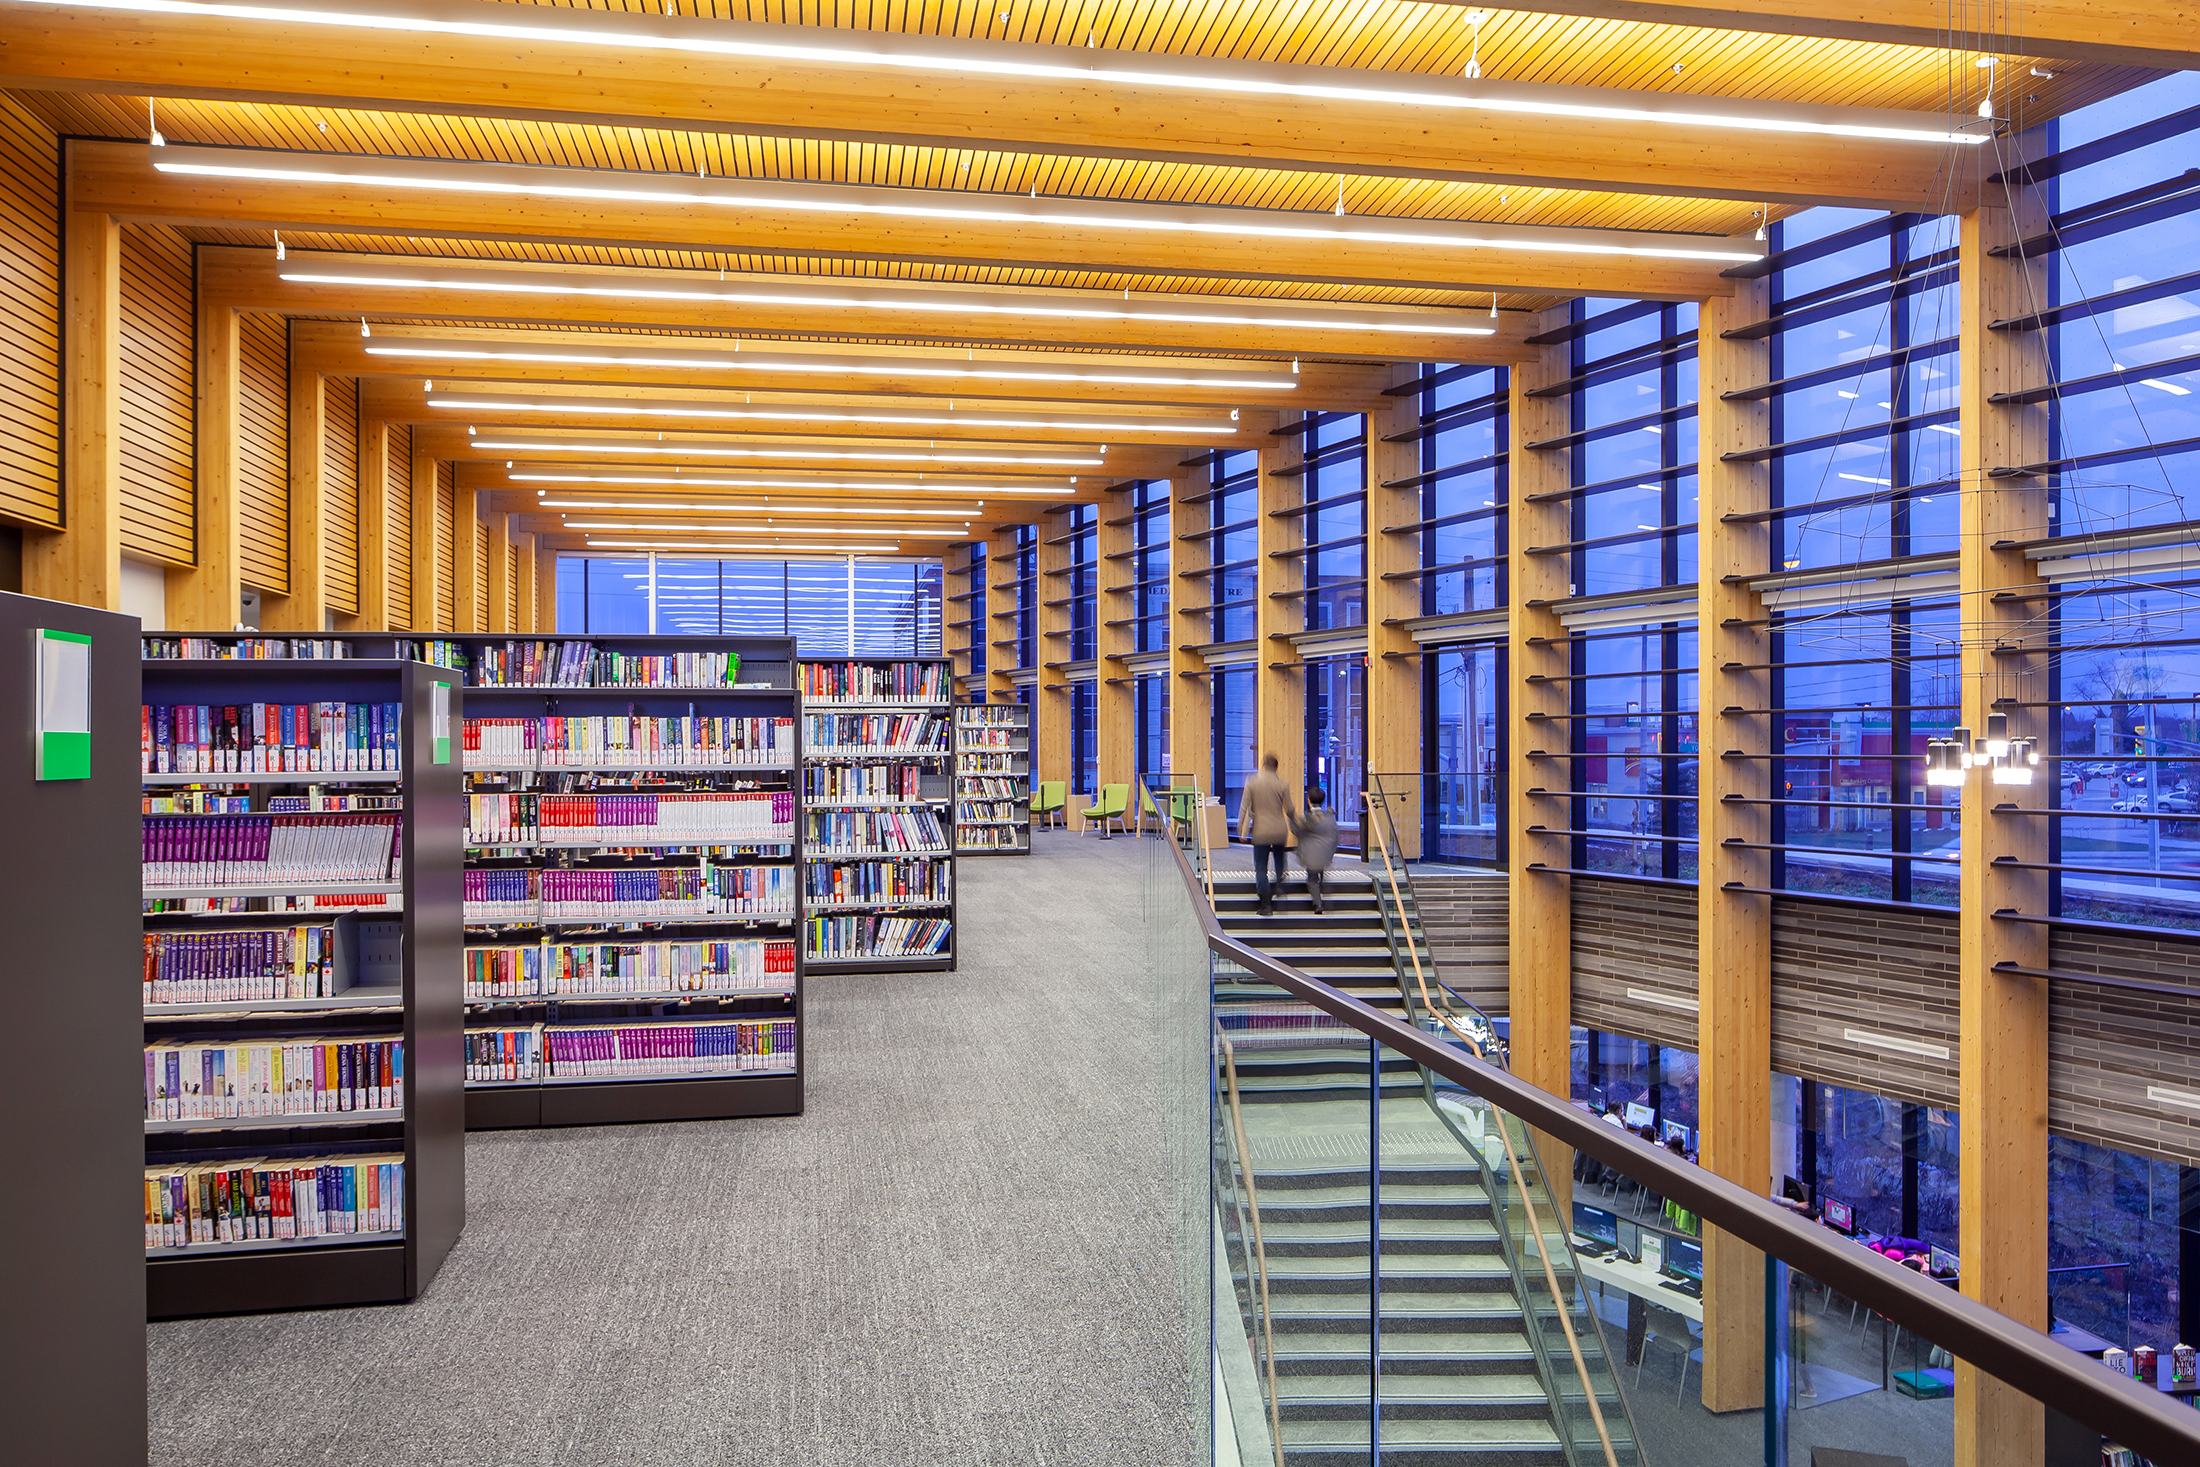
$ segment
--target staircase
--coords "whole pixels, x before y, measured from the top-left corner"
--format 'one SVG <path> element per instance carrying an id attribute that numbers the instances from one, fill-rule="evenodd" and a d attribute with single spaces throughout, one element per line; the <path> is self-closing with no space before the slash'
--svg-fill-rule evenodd
<path id="1" fill-rule="evenodd" d="M 1364 1039 L 1335 1027 L 1293 1033 L 1287 1021 L 1292 1001 L 1273 985 L 1216 982 L 1215 1009 L 1233 1043 L 1241 1104 L 1263 1233 L 1284 1459 L 1288 1467 L 1366 1467 L 1371 1447 L 1370 1314 L 1377 1311 L 1381 1335 L 1381 1448 L 1383 1459 L 1425 1467 L 1588 1467 L 1563 1445 L 1477 1158 L 1439 1118 L 1411 1061 L 1386 1056 L 1380 1072 L 1380 1304 L 1371 1312 L 1369 1048 Z M 1216 870 L 1213 906 L 1227 934 L 1409 1023 L 1373 886 L 1365 870 L 1340 866 L 1329 873 L 1323 914 L 1316 916 L 1296 879 L 1277 894 L 1272 917 L 1260 918 L 1250 872 Z M 1626 1422 L 1615 1396 L 1605 1408 L 1617 1435 Z M 1568 1398 L 1581 1394 L 1568 1369 Z"/>

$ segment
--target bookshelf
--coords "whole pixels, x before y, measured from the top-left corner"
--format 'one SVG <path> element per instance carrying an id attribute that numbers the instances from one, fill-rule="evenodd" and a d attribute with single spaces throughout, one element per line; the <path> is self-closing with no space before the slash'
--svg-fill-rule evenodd
<path id="1" fill-rule="evenodd" d="M 388 657 L 152 657 L 141 662 L 140 823 L 144 1308 L 151 1319 L 411 1300 L 427 1287 L 464 1226 L 461 789 L 457 744 L 465 697 L 449 671 Z"/>
<path id="2" fill-rule="evenodd" d="M 1030 805 L 1031 707 L 1020 703 L 958 704 L 955 708 L 955 843 L 958 856 L 1029 855 L 1031 848 Z"/>
<path id="3" fill-rule="evenodd" d="M 470 702 L 464 754 L 467 795 L 467 1120 L 475 1130 L 801 1113 L 800 819 L 794 645 L 790 638 L 617 635 L 518 638 L 458 635 L 436 639 L 433 654 L 464 664 Z"/>
<path id="4" fill-rule="evenodd" d="M 13 1052 L 0 1073 L 0 1100 L 18 1121 L 0 1132 L 0 1164 L 18 1189 L 0 1216 L 0 1243 L 12 1261 L 0 1286 L 0 1407 L 11 1455 L 21 1461 L 125 1467 L 147 1461 L 145 1302 L 137 1178 L 143 1143 L 131 1092 L 141 1061 L 136 1004 L 127 976 L 137 961 L 138 818 L 131 783 L 137 752 L 138 665 L 135 618 L 0 592 L 0 701 L 14 711 L 37 708 L 41 630 L 86 638 L 88 778 L 39 778 L 40 725 L 25 711 L 0 721 L 0 877 L 9 898 L 0 908 L 0 989 L 5 992 Z M 25 1204 L 34 1190 L 66 1198 L 65 1211 Z"/>
<path id="5" fill-rule="evenodd" d="M 817 658 L 801 662 L 804 961 L 807 972 L 893 972 L 952 970 L 955 965 L 956 878 L 953 815 L 952 665 L 946 658 Z"/>

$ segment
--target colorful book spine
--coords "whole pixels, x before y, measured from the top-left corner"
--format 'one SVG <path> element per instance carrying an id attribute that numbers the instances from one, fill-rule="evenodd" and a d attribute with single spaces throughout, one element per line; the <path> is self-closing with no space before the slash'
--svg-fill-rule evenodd
<path id="1" fill-rule="evenodd" d="M 404 1041 L 395 1034 L 342 1040 L 306 1039 L 215 1045 L 169 1042 L 146 1046 L 144 1112 L 147 1121 L 205 1121 L 381 1111 L 402 1115 L 405 1083 Z"/>
<path id="2" fill-rule="evenodd" d="M 394 811 L 381 813 L 190 816 L 145 816 L 142 821 L 143 885 L 148 889 L 167 887 L 284 886 L 390 882 L 397 879 L 402 817 Z"/>
<path id="3" fill-rule="evenodd" d="M 325 924 L 263 929 L 204 932 L 148 931 L 143 938 L 143 985 L 145 1006 L 186 1003 L 271 1001 L 335 997 L 337 990 L 337 928 Z"/>
<path id="4" fill-rule="evenodd" d="M 231 1244 L 298 1240 L 348 1234 L 402 1234 L 406 1218 L 405 1160 L 401 1153 L 150 1166 L 144 1170 L 144 1208 L 147 1252 L 192 1249 L 211 1251 Z"/>
<path id="5" fill-rule="evenodd" d="M 467 948 L 464 991 L 470 1001 L 566 995 L 792 993 L 796 964 L 795 944 L 788 938 L 751 938 L 718 941 L 528 944 Z"/>
<path id="6" fill-rule="evenodd" d="M 321 773 L 326 774 L 393 772 L 400 767 L 401 704 L 321 702 L 304 704 L 141 705 L 141 774 Z"/>
<path id="7" fill-rule="evenodd" d="M 590 1078 L 603 1079 L 793 1071 L 796 1063 L 796 1024 L 792 1018 L 582 1027 L 550 1026 L 545 1032 L 548 1079 Z"/>

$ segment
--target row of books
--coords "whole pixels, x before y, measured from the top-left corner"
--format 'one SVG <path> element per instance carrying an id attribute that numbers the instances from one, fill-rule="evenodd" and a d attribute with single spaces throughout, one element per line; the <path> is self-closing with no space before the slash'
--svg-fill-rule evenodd
<path id="1" fill-rule="evenodd" d="M 533 1055 L 535 1073 L 482 1074 L 481 1079 L 629 1078 L 633 1077 L 726 1075 L 762 1071 L 792 1071 L 795 1065 L 796 1025 L 792 1018 L 749 1020 L 708 1020 L 592 1026 L 540 1025 L 473 1030 L 483 1053 Z M 501 1034 L 528 1034 L 532 1039 L 508 1047 Z"/>
<path id="2" fill-rule="evenodd" d="M 791 993 L 796 963 L 794 942 L 782 938 L 715 941 L 649 941 L 618 943 L 550 943 L 468 947 L 466 955 L 465 997 L 475 999 L 680 992 L 701 994 L 754 991 Z"/>
<path id="3" fill-rule="evenodd" d="M 315 793 L 303 794 L 269 795 L 266 804 L 266 813 L 351 813 L 371 811 L 394 811 L 403 808 L 403 796 L 394 794 Z"/>
<path id="4" fill-rule="evenodd" d="M 141 657 L 147 660 L 201 660 L 338 659 L 355 657 L 353 644 L 344 640 L 270 637 L 249 637 L 218 641 L 203 637 L 161 638 L 141 638 Z"/>
<path id="5" fill-rule="evenodd" d="M 957 755 L 955 770 L 958 775 L 1014 775 L 1022 773 L 1017 766 L 1019 760 L 1025 757 L 1022 753 L 968 752 Z"/>
<path id="6" fill-rule="evenodd" d="M 697 716 L 553 716 L 538 718 L 469 718 L 464 721 L 463 768 L 551 768 L 585 767 L 648 768 L 791 767 L 795 761 L 795 732 L 793 718 Z"/>
<path id="7" fill-rule="evenodd" d="M 1024 849 L 1027 843 L 1023 824 L 997 824 L 974 826 L 958 826 L 957 847 L 965 851 L 1010 850 Z"/>
<path id="8" fill-rule="evenodd" d="M 144 887 L 269 886 L 346 882 L 381 883 L 395 879 L 400 819 L 394 812 L 343 815 L 148 816 L 141 821 Z"/>
<path id="9" fill-rule="evenodd" d="M 979 798 L 1028 802 L 1028 784 L 1020 779 L 996 776 L 957 775 L 958 798 Z"/>
<path id="10" fill-rule="evenodd" d="M 881 703 L 946 703 L 951 697 L 947 667 L 942 663 L 900 662 L 883 665 L 861 662 L 804 662 L 800 670 L 801 689 L 805 702 Z"/>
<path id="11" fill-rule="evenodd" d="M 405 1212 L 405 1161 L 400 1154 L 371 1154 L 328 1158 L 282 1159 L 147 1167 L 143 1176 L 147 1251 L 350 1234 L 390 1234 L 403 1232 Z"/>
<path id="12" fill-rule="evenodd" d="M 1026 817 L 1028 804 L 1007 800 L 992 801 L 964 798 L 957 801 L 956 818 L 958 822 L 981 823 L 1019 820 Z"/>
<path id="13" fill-rule="evenodd" d="M 885 811 L 813 811 L 805 814 L 805 855 L 811 857 L 840 854 L 871 855 L 905 853 L 944 853 L 950 849 L 948 835 L 935 812 L 927 808 Z"/>
<path id="14" fill-rule="evenodd" d="M 965 729 L 988 727 L 1014 728 L 1020 730 L 1029 729 L 1028 711 L 1018 704 L 974 705 L 958 705 L 955 711 L 955 720 L 958 728 Z"/>
<path id="15" fill-rule="evenodd" d="M 807 863 L 804 875 L 804 894 L 810 903 L 828 905 L 877 905 L 948 901 L 952 871 L 948 862 L 878 860 Z"/>
<path id="16" fill-rule="evenodd" d="M 962 726 L 957 729 L 958 750 L 993 749 L 1020 749 L 1029 735 L 1020 727 L 978 727 Z"/>
<path id="17" fill-rule="evenodd" d="M 478 846 L 529 843 L 585 845 L 787 844 L 793 841 L 794 795 L 789 791 L 681 791 L 654 793 L 588 794 L 469 794 L 467 843 Z"/>
<path id="18" fill-rule="evenodd" d="M 636 655 L 605 649 L 587 641 L 510 640 L 473 650 L 467 679 L 471 686 L 538 686 L 655 688 L 768 687 L 769 683 L 743 684 L 740 679 L 741 658 L 732 651 Z"/>
<path id="19" fill-rule="evenodd" d="M 269 915 L 315 913 L 332 913 L 355 910 L 395 912 L 402 909 L 398 898 L 380 892 L 320 892 L 248 897 L 148 897 L 141 903 L 144 915 L 210 915 L 233 914 Z"/>
<path id="20" fill-rule="evenodd" d="M 611 868 L 479 869 L 464 873 L 464 920 L 473 923 L 550 922 L 628 922 L 687 918 L 791 915 L 794 909 L 793 871 L 785 867 L 720 866 L 700 863 L 694 866 Z"/>
<path id="21" fill-rule="evenodd" d="M 804 803 L 905 803 L 923 800 L 924 766 L 912 764 L 849 764 L 805 767 L 802 776 Z"/>
<path id="22" fill-rule="evenodd" d="M 143 992 L 146 1005 L 235 1001 L 268 1001 L 333 997 L 336 980 L 336 927 L 332 924 L 306 924 L 275 928 L 204 932 L 148 931 L 143 936 Z"/>
<path id="23" fill-rule="evenodd" d="M 805 924 L 806 957 L 819 960 L 848 960 L 866 958 L 903 958 L 936 955 L 945 952 L 952 925 L 946 918 L 908 918 L 853 916 L 811 918 Z"/>
<path id="24" fill-rule="evenodd" d="M 947 753 L 949 727 L 945 720 L 931 714 L 805 714 L 803 736 L 806 757 L 856 754 Z"/>
<path id="25" fill-rule="evenodd" d="M 401 705 L 396 703 L 321 702 L 298 704 L 142 705 L 140 772 L 155 774 L 395 771 L 401 766 Z"/>
<path id="26" fill-rule="evenodd" d="M 385 1111 L 401 1115 L 405 1101 L 404 1040 L 395 1034 L 355 1038 L 303 1038 L 225 1045 L 176 1042 L 148 1045 L 145 1051 L 145 1118 L 156 1121 L 223 1119 Z"/>
<path id="27" fill-rule="evenodd" d="M 141 794 L 141 814 L 235 814 L 252 813 L 252 798 L 248 795 L 224 795 L 198 789 L 183 789 L 164 794 Z"/>
<path id="28" fill-rule="evenodd" d="M 522 1028 L 469 1029 L 465 1035 L 465 1078 L 468 1083 L 539 1081 L 542 1077 L 543 1031 L 541 1025 Z"/>
<path id="29" fill-rule="evenodd" d="M 254 814 L 251 794 L 220 794 L 195 787 L 141 795 L 141 814 Z M 391 794 L 340 794 L 319 793 L 298 795 L 268 795 L 262 813 L 346 813 L 402 809 L 403 796 Z"/>

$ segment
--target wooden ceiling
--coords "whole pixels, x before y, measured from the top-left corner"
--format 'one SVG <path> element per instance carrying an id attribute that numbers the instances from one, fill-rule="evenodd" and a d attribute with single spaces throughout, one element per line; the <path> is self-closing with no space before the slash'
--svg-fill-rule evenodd
<path id="1" fill-rule="evenodd" d="M 1955 10 L 1750 0 L 1711 5 L 1594 0 L 1491 11 L 1392 0 L 1118 0 L 921 7 L 633 0 L 579 6 L 442 1 L 424 14 L 553 28 L 535 40 L 416 34 L 0 0 L 0 87 L 73 144 L 69 182 L 76 205 L 177 228 L 201 250 L 202 292 L 246 310 L 293 315 L 315 360 L 362 380 L 372 413 L 413 422 L 504 508 L 526 509 L 541 493 L 471 447 L 424 384 L 452 370 L 474 427 L 548 443 L 636 444 L 632 477 L 672 477 L 657 438 L 742 452 L 788 481 L 858 482 L 849 453 L 1089 449 L 1108 442 L 1105 469 L 993 468 L 1077 498 L 1215 446 L 1215 437 L 1122 430 L 1125 419 L 1211 424 L 1235 408 L 1238 444 L 1259 441 L 1279 411 L 1372 406 L 1399 361 L 1509 359 L 1531 313 L 1577 294 L 1697 297 L 1727 291 L 1716 264 L 1490 248 L 1441 252 L 1323 240 L 962 221 L 423 192 L 385 185 L 182 178 L 149 168 L 149 110 L 169 144 L 872 188 L 972 198 L 1189 206 L 1203 219 L 1408 220 L 1689 236 L 1714 247 L 1799 206 L 1961 209 L 1999 148 L 1737 130 L 1540 110 L 1505 113 L 1042 76 L 955 73 L 940 56 L 1125 69 L 1212 66 L 1227 82 L 1456 88 L 1471 55 L 1490 85 L 1559 104 L 1665 106 L 1687 97 L 1700 112 L 1894 108 L 1930 130 L 1972 127 L 1984 86 L 2017 129 L 2200 60 L 2171 0 L 2031 6 L 1992 35 L 1963 33 Z M 1300 368 L 1289 398 L 1209 387 L 979 382 L 829 373 L 584 362 L 399 363 L 361 351 L 359 317 L 384 340 L 623 341 L 873 356 Z M 827 48 L 862 43 L 923 64 L 852 65 L 830 57 L 684 54 L 722 39 Z M 435 285 L 285 280 L 313 263 L 443 268 Z M 858 283 L 909 292 L 912 309 L 765 299 L 774 283 L 811 290 Z M 579 32 L 612 11 L 650 28 L 655 50 L 598 45 Z M 923 503 L 910 488 L 816 489 L 808 502 Z M 1045 498 L 1007 495 L 985 503 L 986 522 L 1028 517 Z M 938 309 L 945 289 L 1002 301 L 999 312 Z M 1078 301 L 1123 303 L 1114 319 L 1046 310 Z M 682 282 L 728 287 L 743 300 L 676 298 Z M 607 456 L 545 447 L 525 457 L 551 466 Z M 665 522 L 693 523 L 695 493 L 632 486 L 689 505 Z M 785 408 L 787 418 L 729 418 L 736 408 Z M 729 461 L 698 453 L 678 474 Z"/>

